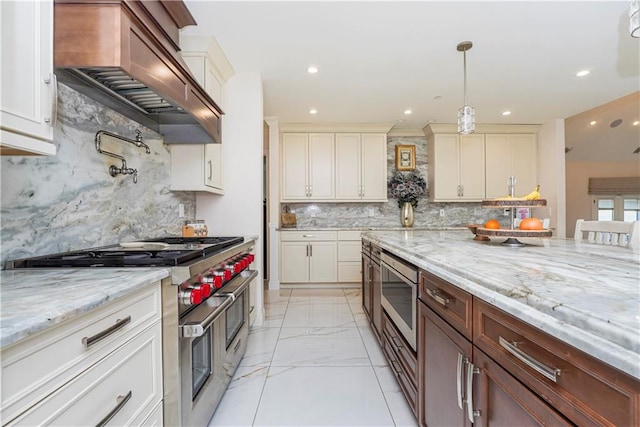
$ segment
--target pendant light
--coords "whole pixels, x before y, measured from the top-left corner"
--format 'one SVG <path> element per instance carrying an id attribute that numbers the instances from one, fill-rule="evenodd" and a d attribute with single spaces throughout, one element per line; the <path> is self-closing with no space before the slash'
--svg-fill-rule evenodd
<path id="1" fill-rule="evenodd" d="M 462 41 L 457 46 L 457 51 L 463 52 L 464 60 L 464 105 L 458 111 L 458 117 L 457 121 L 459 134 L 470 134 L 475 132 L 475 112 L 474 108 L 468 105 L 467 88 L 466 56 L 467 51 L 473 47 L 472 42 L 468 41 Z"/>
<path id="2" fill-rule="evenodd" d="M 636 38 L 640 38 L 640 0 L 631 0 L 629 7 L 629 30 L 632 37 Z"/>

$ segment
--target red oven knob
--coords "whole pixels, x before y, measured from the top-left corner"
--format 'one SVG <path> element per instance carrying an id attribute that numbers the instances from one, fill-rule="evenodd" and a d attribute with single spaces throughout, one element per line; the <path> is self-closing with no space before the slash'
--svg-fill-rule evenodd
<path id="1" fill-rule="evenodd" d="M 232 274 L 232 269 L 228 268 L 225 268 L 224 273 L 224 280 L 227 281 L 231 279 L 233 272 Z"/>
<path id="2" fill-rule="evenodd" d="M 241 262 L 238 261 L 234 263 L 234 271 L 235 273 L 239 273 L 242 269 L 242 265 Z"/>
<path id="3" fill-rule="evenodd" d="M 213 280 L 213 285 L 216 289 L 222 287 L 225 272 L 221 270 L 217 270 L 213 272 L 213 276 L 214 282 Z"/>
<path id="4" fill-rule="evenodd" d="M 184 305 L 196 305 L 202 303 L 202 293 L 201 289 L 193 288 L 188 288 L 188 289 L 181 291 L 179 296 L 181 301 Z"/>
<path id="5" fill-rule="evenodd" d="M 211 285 L 208 283 L 199 283 L 201 284 L 195 286 L 194 289 L 198 289 L 201 291 L 201 295 L 202 299 L 204 299 L 208 298 L 211 294 Z"/>
<path id="6" fill-rule="evenodd" d="M 255 255 L 254 254 L 250 254 L 248 255 L 249 259 L 249 262 L 252 263 L 253 263 L 255 259 Z"/>

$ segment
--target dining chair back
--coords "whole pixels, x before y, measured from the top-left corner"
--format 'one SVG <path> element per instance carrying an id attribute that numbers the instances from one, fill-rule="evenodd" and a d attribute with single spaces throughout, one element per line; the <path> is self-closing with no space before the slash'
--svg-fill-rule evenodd
<path id="1" fill-rule="evenodd" d="M 609 245 L 640 247 L 640 221 L 629 222 L 619 221 L 586 221 L 579 218 L 576 222 L 574 237 L 576 241 L 586 241 L 590 243 Z"/>

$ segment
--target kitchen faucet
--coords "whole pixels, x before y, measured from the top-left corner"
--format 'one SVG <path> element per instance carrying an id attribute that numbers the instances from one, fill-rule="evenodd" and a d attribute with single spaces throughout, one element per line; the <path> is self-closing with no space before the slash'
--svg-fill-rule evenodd
<path id="1" fill-rule="evenodd" d="M 102 150 L 100 146 L 101 142 L 101 136 L 106 135 L 132 144 L 138 147 L 144 147 L 147 154 L 150 154 L 151 151 L 148 145 L 142 142 L 141 130 L 136 129 L 136 135 L 135 140 L 130 139 L 107 131 L 101 130 L 96 133 L 95 142 L 96 149 L 99 153 L 121 160 L 122 164 L 121 169 L 114 165 L 109 166 L 109 173 L 113 178 L 119 174 L 127 175 L 128 174 L 133 175 L 133 182 L 137 184 L 137 177 L 138 173 L 137 169 L 131 168 L 127 168 L 125 157 L 113 153 Z"/>

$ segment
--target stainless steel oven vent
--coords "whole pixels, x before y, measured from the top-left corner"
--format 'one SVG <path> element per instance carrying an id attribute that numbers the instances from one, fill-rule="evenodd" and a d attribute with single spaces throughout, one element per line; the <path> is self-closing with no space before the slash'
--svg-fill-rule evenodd
<path id="1" fill-rule="evenodd" d="M 149 114 L 157 114 L 170 113 L 187 114 L 182 108 L 175 106 L 155 93 L 144 84 L 135 79 L 118 68 L 112 67 L 110 68 L 81 68 L 77 70 L 110 90 L 116 95 L 124 99 Z"/>

